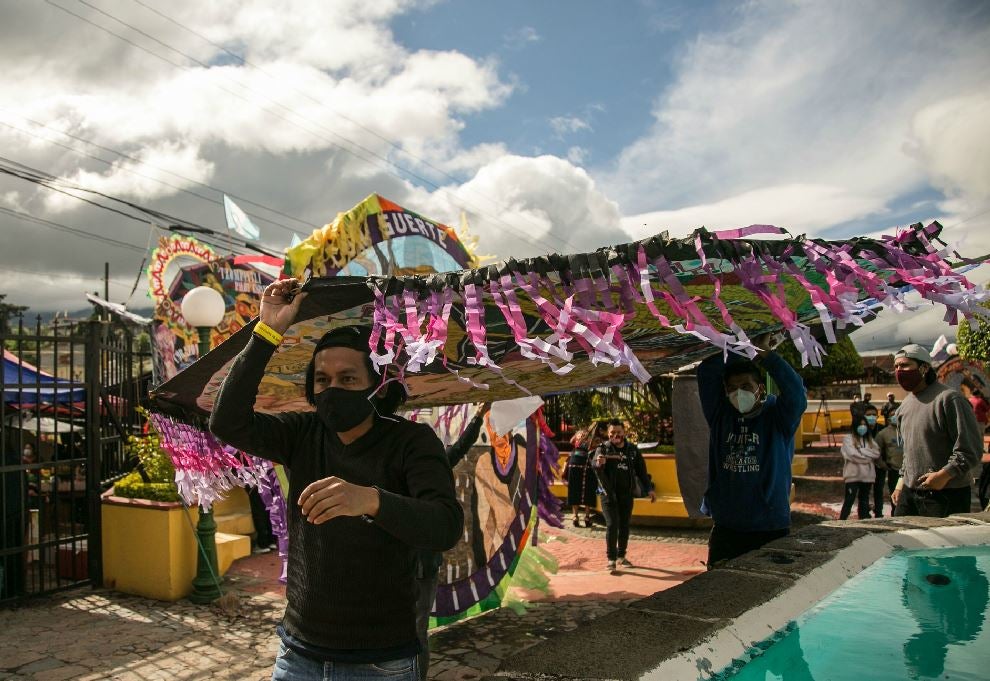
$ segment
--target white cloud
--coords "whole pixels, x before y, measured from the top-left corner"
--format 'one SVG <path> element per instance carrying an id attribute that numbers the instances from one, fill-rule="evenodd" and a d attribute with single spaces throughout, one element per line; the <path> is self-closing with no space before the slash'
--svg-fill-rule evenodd
<path id="1" fill-rule="evenodd" d="M 621 228 L 618 207 L 601 192 L 587 172 L 560 158 L 546 155 L 533 158 L 506 155 L 482 167 L 472 179 L 459 187 L 427 196 L 416 196 L 417 205 L 431 205 L 432 215 L 444 216 L 455 223 L 462 206 L 466 209 L 473 233 L 479 235 L 480 252 L 498 254 L 500 258 L 525 257 L 552 252 L 579 252 L 627 240 Z"/>
<path id="2" fill-rule="evenodd" d="M 683 236 L 702 226 L 712 230 L 730 229 L 750 225 L 756 220 L 761 224 L 771 224 L 783 228 L 796 235 L 815 231 L 830 225 L 881 211 L 884 206 L 884 198 L 878 196 L 858 195 L 843 187 L 811 184 L 790 184 L 762 188 L 733 196 L 716 202 L 667 211 L 655 211 L 622 218 L 623 226 L 633 239 L 640 239 L 667 230 L 674 236 Z M 829 216 L 828 221 L 823 221 L 822 215 Z"/>
<path id="3" fill-rule="evenodd" d="M 912 122 L 911 131 L 914 144 L 909 148 L 927 170 L 933 184 L 951 197 L 963 196 L 978 199 L 990 199 L 990 93 L 981 91 L 931 104 L 917 112 Z"/>
<path id="4" fill-rule="evenodd" d="M 591 131 L 591 124 L 585 119 L 575 116 L 560 116 L 551 118 L 549 121 L 551 128 L 557 138 L 562 138 L 567 135 L 586 130 Z"/>
<path id="5" fill-rule="evenodd" d="M 676 65 L 674 82 L 655 102 L 653 130 L 623 151 L 610 171 L 602 175 L 602 186 L 628 212 L 639 213 L 663 207 L 668 212 L 691 207 L 712 206 L 755 191 L 768 191 L 766 207 L 744 218 L 743 222 L 767 222 L 766 213 L 775 213 L 772 187 L 784 188 L 783 202 L 793 201 L 793 186 L 831 187 L 835 196 L 853 197 L 828 203 L 836 210 L 813 216 L 821 227 L 869 215 L 881 206 L 925 187 L 929 172 L 906 147 L 913 130 L 918 131 L 917 115 L 934 102 L 966 92 L 987 90 L 986 58 L 990 35 L 984 22 L 970 22 L 958 5 L 923 3 L 777 3 L 751 2 L 738 9 L 738 21 L 728 29 L 701 33 Z M 973 139 L 979 131 L 973 113 L 958 131 L 959 137 Z M 861 212 L 850 214 L 849 208 L 858 202 Z"/>
<path id="6" fill-rule="evenodd" d="M 21 192 L 15 191 L 0 192 L 0 205 L 9 208 L 24 212 Z"/>
<path id="7" fill-rule="evenodd" d="M 572 146 L 568 148 L 566 157 L 568 161 L 577 166 L 583 165 L 588 156 L 588 149 L 578 146 Z"/>
<path id="8" fill-rule="evenodd" d="M 123 160 L 113 164 L 109 170 L 104 172 L 93 172 L 81 169 L 64 179 L 72 184 L 102 193 L 140 201 L 147 201 L 171 195 L 182 189 L 192 187 L 197 183 L 205 183 L 210 180 L 214 169 L 214 164 L 200 157 L 198 147 L 190 146 L 182 147 L 167 142 L 154 147 L 145 148 L 135 156 L 135 161 Z M 72 210 L 78 207 L 77 201 L 63 194 L 46 194 L 46 206 L 50 212 L 56 213 Z"/>
<path id="9" fill-rule="evenodd" d="M 503 43 L 506 49 L 513 50 L 519 50 L 533 43 L 539 42 L 542 38 L 536 29 L 531 26 L 524 26 L 505 35 L 503 39 Z"/>

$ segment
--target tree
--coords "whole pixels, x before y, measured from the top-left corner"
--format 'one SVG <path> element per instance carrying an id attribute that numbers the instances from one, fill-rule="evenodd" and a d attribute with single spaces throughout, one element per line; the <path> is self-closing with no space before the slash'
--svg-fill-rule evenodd
<path id="1" fill-rule="evenodd" d="M 990 361 L 990 323 L 984 318 L 980 318 L 977 330 L 971 330 L 968 322 L 964 321 L 959 325 L 956 342 L 959 355 L 964 359 L 980 361 Z"/>
<path id="2" fill-rule="evenodd" d="M 30 308 L 26 306 L 15 305 L 3 302 L 7 294 L 0 294 L 0 335 L 7 335 L 11 334 L 12 330 L 10 326 L 10 321 L 11 317 L 17 317 Z"/>
<path id="3" fill-rule="evenodd" d="M 849 337 L 844 335 L 836 344 L 826 346 L 827 355 L 824 359 L 822 367 L 816 367 L 810 366 L 802 367 L 800 355 L 790 340 L 780 346 L 777 350 L 781 355 L 802 377 L 807 387 L 822 386 L 837 381 L 858 378 L 864 374 L 862 359 Z"/>

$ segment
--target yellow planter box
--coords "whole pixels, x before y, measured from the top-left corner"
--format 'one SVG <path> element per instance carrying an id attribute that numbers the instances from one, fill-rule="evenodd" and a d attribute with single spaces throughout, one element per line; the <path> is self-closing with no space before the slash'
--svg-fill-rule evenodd
<path id="1" fill-rule="evenodd" d="M 126 593 L 173 602 L 189 595 L 192 589 L 192 580 L 197 572 L 198 548 L 193 528 L 199 520 L 198 508 L 188 508 L 188 514 L 181 503 L 128 499 L 105 494 L 101 508 L 103 527 L 103 564 L 104 586 Z M 217 531 L 215 538 L 219 575 L 223 577 L 235 559 L 251 555 L 251 541 L 249 536 Z"/>
<path id="2" fill-rule="evenodd" d="M 188 508 L 189 518 L 181 503 L 130 499 L 105 494 L 102 505 L 103 563 L 104 586 L 123 592 L 160 600 L 175 601 L 187 596 L 191 590 L 191 582 L 196 573 L 197 545 L 190 519 L 194 527 L 198 520 L 198 508 Z"/>

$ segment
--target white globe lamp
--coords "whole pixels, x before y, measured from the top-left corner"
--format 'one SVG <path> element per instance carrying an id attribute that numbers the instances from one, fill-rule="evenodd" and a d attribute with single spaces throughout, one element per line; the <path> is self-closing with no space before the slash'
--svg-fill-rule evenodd
<path id="1" fill-rule="evenodd" d="M 212 287 L 200 286 L 187 291 L 181 302 L 181 312 L 187 323 L 196 328 L 199 334 L 199 357 L 204 355 L 210 350 L 210 331 L 222 321 L 226 311 L 226 304 L 222 295 Z"/>

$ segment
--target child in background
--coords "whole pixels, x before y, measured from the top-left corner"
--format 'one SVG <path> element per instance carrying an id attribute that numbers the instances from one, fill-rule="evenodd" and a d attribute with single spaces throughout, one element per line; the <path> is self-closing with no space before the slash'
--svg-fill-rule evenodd
<path id="1" fill-rule="evenodd" d="M 844 459 L 843 476 L 845 483 L 845 494 L 840 519 L 844 520 L 848 518 L 854 501 L 858 499 L 858 518 L 863 519 L 870 517 L 870 493 L 876 479 L 875 463 L 880 455 L 879 447 L 871 432 L 870 427 L 865 416 L 860 416 L 853 422 L 853 432 L 845 435 L 841 448 L 841 453 Z"/>

